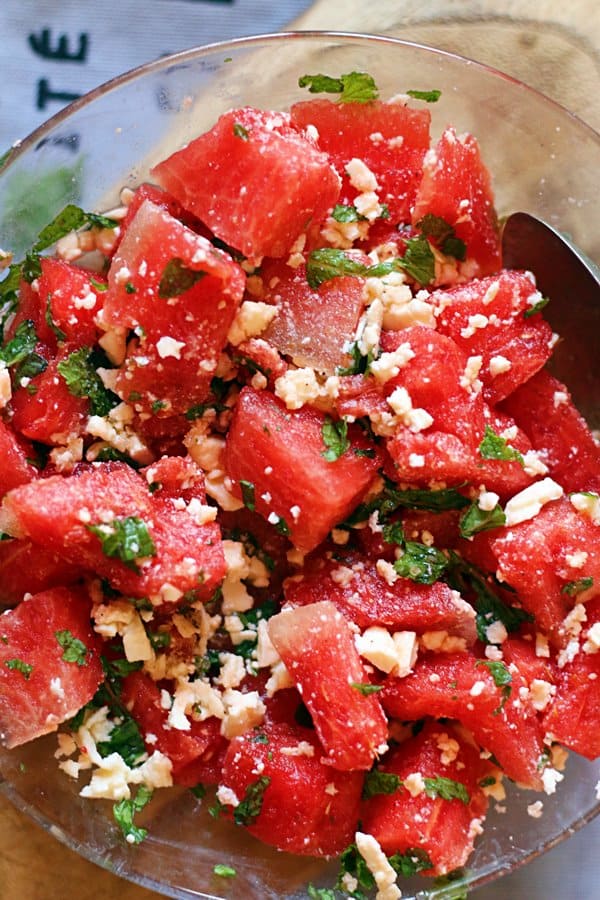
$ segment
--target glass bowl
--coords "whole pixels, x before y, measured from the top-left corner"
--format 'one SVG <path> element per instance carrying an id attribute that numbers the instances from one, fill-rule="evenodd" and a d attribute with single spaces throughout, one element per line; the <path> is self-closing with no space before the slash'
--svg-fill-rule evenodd
<path id="1" fill-rule="evenodd" d="M 281 110 L 306 95 L 296 86 L 299 75 L 320 72 L 337 75 L 359 69 L 373 74 L 383 99 L 408 89 L 441 89 L 441 101 L 431 106 L 433 138 L 449 123 L 476 134 L 493 177 L 499 215 L 520 209 L 540 216 L 571 236 L 590 257 L 600 260 L 600 137 L 561 107 L 513 79 L 459 56 L 390 38 L 347 34 L 303 32 L 257 36 L 192 50 L 161 59 L 111 81 L 65 109 L 13 149 L 0 161 L 0 246 L 20 254 L 32 244 L 40 228 L 69 202 L 97 211 L 116 205 L 120 189 L 146 179 L 152 165 L 208 127 L 227 109 L 248 104 Z M 149 825 L 149 837 L 140 845 L 132 848 L 117 834 L 109 801 L 85 801 L 78 797 L 78 785 L 58 771 L 55 758 L 56 737 L 50 736 L 13 751 L 0 751 L 0 789 L 14 804 L 79 853 L 122 876 L 174 898 L 246 897 L 250 900 L 305 897 L 307 882 L 330 887 L 335 879 L 337 864 L 279 854 L 225 823 L 215 822 L 188 790 L 159 791 L 139 822 Z M 600 777 L 600 761 L 592 763 L 571 754 L 565 779 L 554 796 L 544 797 L 544 816 L 533 820 L 525 809 L 537 797 L 511 786 L 504 815 L 492 806 L 484 832 L 464 876 L 464 885 L 479 886 L 510 871 L 553 846 L 591 819 L 599 810 L 595 787 Z M 402 883 L 403 897 L 444 896 L 448 891 L 422 879 Z M 236 865 L 237 877 L 228 882 L 213 875 L 216 862 Z"/>

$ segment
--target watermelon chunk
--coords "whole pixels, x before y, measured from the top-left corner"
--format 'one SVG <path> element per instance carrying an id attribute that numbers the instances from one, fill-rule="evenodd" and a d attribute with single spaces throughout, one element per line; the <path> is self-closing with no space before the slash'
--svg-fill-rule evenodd
<path id="1" fill-rule="evenodd" d="M 38 280 L 38 289 L 44 317 L 52 319 L 54 346 L 59 335 L 61 340 L 79 347 L 94 344 L 100 333 L 95 323 L 95 317 L 101 312 L 104 294 L 102 288 L 106 283 L 103 277 L 59 259 L 44 256 L 41 260 L 41 274 Z M 40 340 L 46 339 L 40 334 Z"/>
<path id="2" fill-rule="evenodd" d="M 490 176 L 481 158 L 477 140 L 470 134 L 457 135 L 453 127 L 447 127 L 435 147 L 426 154 L 424 161 L 423 176 L 418 189 L 412 213 L 412 223 L 416 228 L 427 214 L 444 219 L 446 223 L 454 228 L 456 236 L 466 244 L 466 263 L 470 277 L 496 273 L 501 268 L 501 249 Z"/>
<path id="3" fill-rule="evenodd" d="M 182 224 L 164 209 L 146 199 L 141 205 L 122 240 L 109 270 L 103 317 L 104 327 L 136 329 L 137 340 L 129 342 L 125 361 L 117 374 L 115 390 L 125 401 L 136 396 L 136 409 L 156 413 L 156 401 L 162 402 L 159 413 L 166 416 L 187 411 L 190 406 L 205 399 L 230 327 L 244 290 L 245 274 L 231 258 Z"/>
<path id="4" fill-rule="evenodd" d="M 355 646 L 347 621 L 331 601 L 324 601 L 281 612 L 269 620 L 269 635 L 299 691 L 312 717 L 318 735 L 324 748 L 327 761 L 333 768 L 348 771 L 370 768 L 376 755 L 383 752 L 387 736 L 387 722 L 377 695 L 364 693 L 353 685 L 368 684 L 366 673 Z"/>
<path id="5" fill-rule="evenodd" d="M 404 721 L 421 719 L 425 715 L 456 719 L 469 728 L 480 746 L 492 752 L 508 777 L 528 787 L 539 789 L 541 785 L 538 763 L 542 752 L 542 732 L 533 707 L 520 699 L 520 687 L 528 688 L 525 679 L 517 672 L 511 673 L 510 694 L 496 684 L 487 660 L 479 660 L 470 653 L 430 653 L 419 657 L 412 673 L 402 678 L 387 678 L 381 695 L 383 704 L 388 714 Z"/>
<path id="6" fill-rule="evenodd" d="M 362 772 L 339 772 L 323 762 L 323 750 L 314 731 L 297 725 L 267 723 L 258 730 L 234 738 L 226 754 L 223 769 L 222 784 L 234 793 L 242 803 L 232 811 L 241 824 L 247 823 L 248 831 L 264 842 L 281 850 L 302 855 L 331 856 L 339 853 L 351 842 L 357 825 L 363 777 Z M 249 790 L 257 792 L 260 798 L 255 815 L 246 815 L 242 804 Z"/>
<path id="7" fill-rule="evenodd" d="M 81 579 L 81 570 L 79 566 L 68 562 L 39 544 L 35 544 L 29 540 L 3 540 L 0 544 L 0 603 L 9 606 L 19 605 L 26 593 L 35 594 L 54 587 L 68 585 Z"/>
<path id="8" fill-rule="evenodd" d="M 100 660 L 100 639 L 93 632 L 90 623 L 90 602 L 83 589 L 59 587 L 34 595 L 0 617 L 0 739 L 6 747 L 11 748 L 57 729 L 58 725 L 70 718 L 93 697 L 104 676 Z M 75 646 L 77 661 L 66 660 L 65 640 Z"/>
<path id="9" fill-rule="evenodd" d="M 439 779 L 451 779 L 458 796 L 454 799 L 444 799 L 434 789 L 422 791 L 413 796 L 401 783 L 393 793 L 376 795 L 364 801 L 361 810 L 361 829 L 373 835 L 387 855 L 418 850 L 426 853 L 432 864 L 425 874 L 441 875 L 464 865 L 472 850 L 477 830 L 472 828 L 473 820 L 481 824 L 487 810 L 488 801 L 479 783 L 491 770 L 490 764 L 481 759 L 477 748 L 450 725 L 427 721 L 419 734 L 391 750 L 376 770 L 397 776 L 399 783 L 418 772 L 427 785 L 435 785 Z"/>
<path id="10" fill-rule="evenodd" d="M 326 449 L 323 439 L 324 414 L 314 409 L 306 407 L 290 412 L 269 390 L 256 391 L 246 386 L 240 394 L 228 432 L 225 453 L 226 470 L 234 484 L 234 491 L 242 497 L 241 483 L 252 486 L 253 497 L 250 501 L 257 511 L 290 537 L 295 546 L 305 552 L 314 548 L 336 524 L 343 520 L 358 503 L 367 489 L 379 465 L 378 455 L 370 457 L 356 454 L 354 450 L 372 449 L 360 430 L 351 426 L 348 430 L 350 448 L 334 461 L 328 462 L 323 455 Z"/>
<path id="11" fill-rule="evenodd" d="M 424 155 L 429 146 L 430 112 L 426 109 L 414 109 L 399 103 L 376 101 L 365 103 L 337 103 L 323 98 L 296 103 L 291 108 L 292 123 L 305 130 L 310 124 L 318 130 L 318 145 L 328 153 L 342 179 L 341 202 L 352 203 L 358 192 L 351 184 L 345 166 L 351 159 L 360 159 L 376 177 L 380 202 L 387 205 L 391 223 L 408 222 L 421 176 Z"/>
<path id="12" fill-rule="evenodd" d="M 318 224 L 336 201 L 339 193 L 339 180 L 331 166 L 327 155 L 319 150 L 311 140 L 291 127 L 289 114 L 244 108 L 230 111 L 222 116 L 211 130 L 197 138 L 153 168 L 152 174 L 182 205 L 205 223 L 215 235 L 248 257 L 283 257 L 301 234 L 305 233 L 311 222 Z"/>
<path id="13" fill-rule="evenodd" d="M 33 450 L 27 442 L 18 438 L 4 422 L 0 420 L 0 497 L 14 487 L 29 482 L 38 476 L 38 470 L 28 459 L 33 458 Z"/>
<path id="14" fill-rule="evenodd" d="M 202 597 L 209 597 L 226 573 L 219 528 L 214 522 L 199 525 L 188 510 L 175 508 L 170 497 L 152 496 L 145 480 L 127 465 L 120 463 L 97 463 L 90 467 L 83 467 L 73 476 L 54 476 L 41 480 L 37 490 L 27 485 L 14 489 L 4 499 L 3 514 L 8 528 L 20 536 L 27 536 L 36 544 L 44 546 L 66 560 L 108 579 L 111 585 L 125 595 L 141 597 L 153 596 L 170 602 L 191 589 Z M 132 559 L 126 561 L 104 554 L 100 537 L 87 526 L 106 526 L 109 536 L 114 519 L 121 521 L 132 518 L 140 520 L 154 545 L 155 552 L 148 553 L 140 565 Z"/>

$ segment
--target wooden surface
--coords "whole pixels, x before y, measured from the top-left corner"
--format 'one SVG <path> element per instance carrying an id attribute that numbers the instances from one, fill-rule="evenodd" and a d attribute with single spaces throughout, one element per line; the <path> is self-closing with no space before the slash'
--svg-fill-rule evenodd
<path id="1" fill-rule="evenodd" d="M 298 28 L 391 33 L 400 37 L 466 55 L 501 69 L 548 94 L 600 131 L 600 3 L 596 0 L 536 0 L 535 4 L 521 0 L 498 1 L 478 0 L 379 0 L 375 3 L 362 0 L 321 0 L 293 24 Z M 152 900 L 157 894 L 127 883 L 83 860 L 12 808 L 4 799 L 0 798 L 0 900 L 62 900 L 66 897 L 75 897 L 79 900 Z M 568 849 L 556 851 L 568 857 Z"/>

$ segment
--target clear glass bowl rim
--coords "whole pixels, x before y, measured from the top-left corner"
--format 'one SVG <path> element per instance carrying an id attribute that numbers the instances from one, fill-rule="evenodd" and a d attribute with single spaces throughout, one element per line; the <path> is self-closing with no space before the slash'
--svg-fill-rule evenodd
<path id="1" fill-rule="evenodd" d="M 373 43 L 409 48 L 460 63 L 466 63 L 471 67 L 522 88 L 528 94 L 535 95 L 540 103 L 547 105 L 568 118 L 576 128 L 582 128 L 600 149 L 600 134 L 564 106 L 536 89 L 497 68 L 462 55 L 425 44 L 380 34 L 324 30 L 295 30 L 259 34 L 197 46 L 162 57 L 126 71 L 102 83 L 65 107 L 38 127 L 23 139 L 18 139 L 0 159 L 0 178 L 10 169 L 11 164 L 77 111 L 90 105 L 98 98 L 152 73 L 218 53 L 288 41 L 304 41 L 333 40 L 342 42 Z M 79 844 L 74 835 L 67 834 L 58 828 L 34 806 L 23 799 L 15 788 L 0 775 L 0 791 L 13 806 L 62 843 L 90 862 L 111 871 L 111 861 L 98 850 Z M 600 812 L 600 799 L 593 808 L 574 822 L 559 835 L 541 844 L 525 856 L 513 862 L 505 872 L 498 869 L 464 881 L 469 890 L 478 888 L 529 863 L 555 847 L 593 820 Z M 178 889 L 139 873 L 120 870 L 117 876 L 161 894 L 177 898 L 190 898 L 190 892 L 180 893 Z M 193 893 L 202 900 L 223 900 L 215 895 L 201 892 Z M 429 896 L 425 889 L 419 896 Z"/>

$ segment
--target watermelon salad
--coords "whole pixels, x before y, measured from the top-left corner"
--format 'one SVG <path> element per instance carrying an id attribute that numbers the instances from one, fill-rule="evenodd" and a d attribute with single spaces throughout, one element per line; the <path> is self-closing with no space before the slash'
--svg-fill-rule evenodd
<path id="1" fill-rule="evenodd" d="M 306 74 L 290 112 L 238 108 L 152 169 L 151 182 L 121 192 L 121 206 L 103 215 L 68 206 L 43 231 L 23 261 L 3 253 L 3 340 L 0 352 L 0 604 L 0 740 L 10 749 L 56 730 L 59 776 L 78 780 L 82 797 L 110 799 L 125 839 L 135 845 L 147 834 L 134 820 L 156 789 L 189 787 L 214 815 L 285 853 L 340 858 L 339 893 L 389 900 L 400 897 L 399 876 L 443 877 L 466 865 L 492 800 L 504 801 L 506 779 L 531 790 L 531 827 L 560 783 L 569 749 L 592 760 L 600 754 L 600 448 L 564 386 L 545 368 L 556 343 L 532 272 L 504 270 L 491 184 L 476 138 L 448 127 L 435 139 L 430 136 L 430 106 L 439 91 L 413 91 L 383 101 L 371 76 L 355 72 L 336 77 Z M 333 898 L 333 887 L 307 887 L 311 897 Z M 234 867 L 217 866 L 222 877 L 235 877 Z"/>

